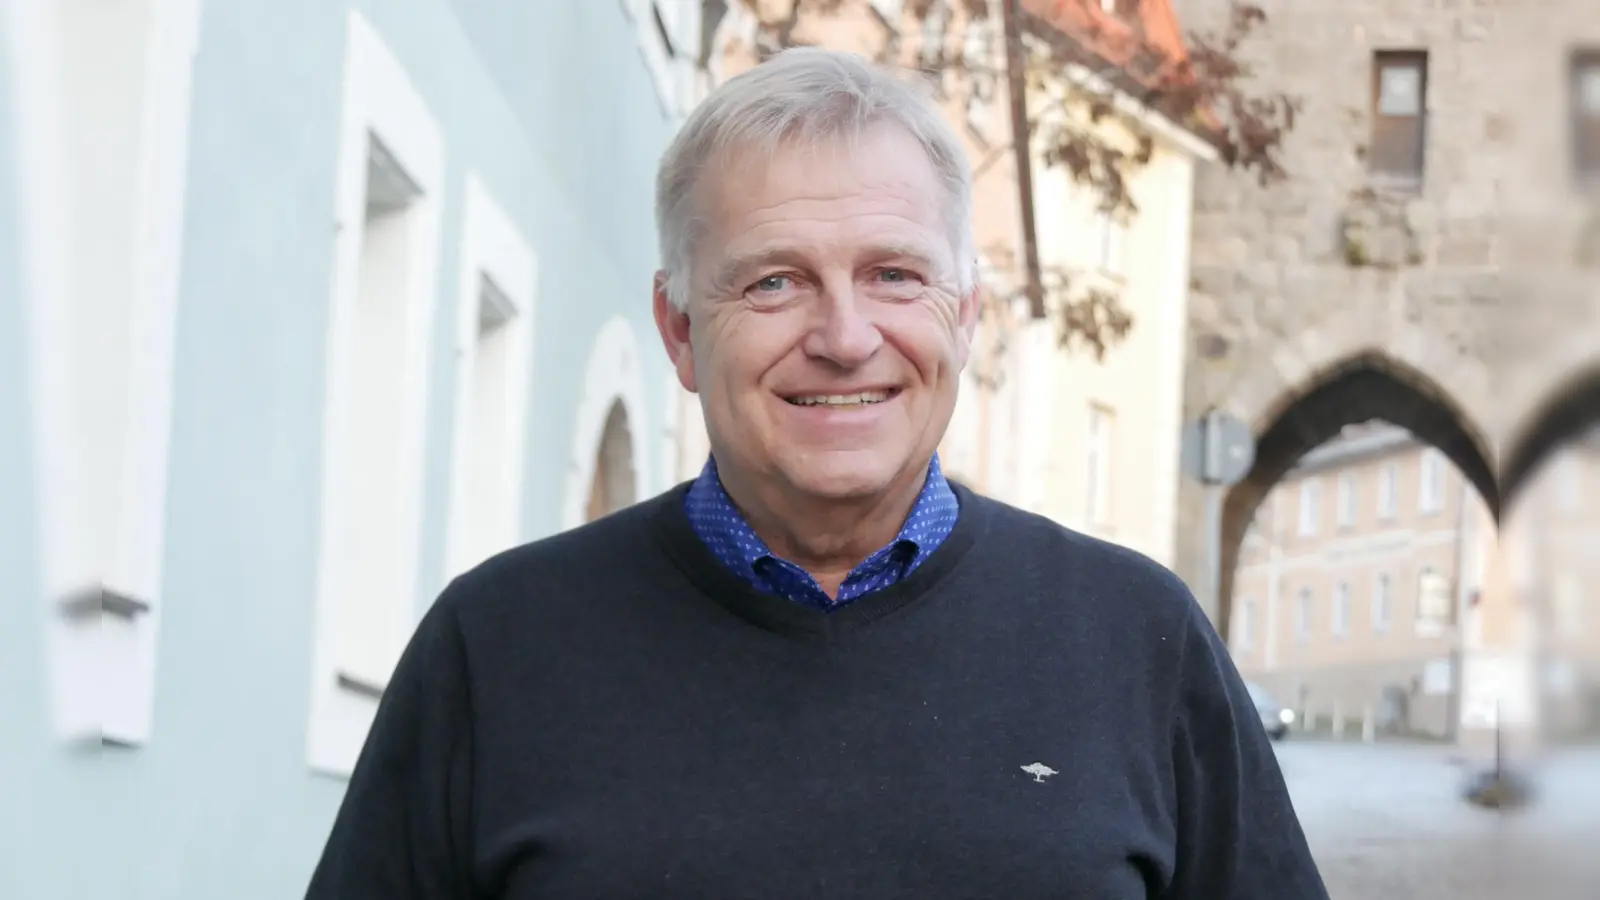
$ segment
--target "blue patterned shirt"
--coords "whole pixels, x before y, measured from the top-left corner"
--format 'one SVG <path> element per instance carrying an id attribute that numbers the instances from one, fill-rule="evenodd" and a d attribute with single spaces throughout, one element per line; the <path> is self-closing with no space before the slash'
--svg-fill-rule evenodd
<path id="1" fill-rule="evenodd" d="M 836 599 L 830 599 L 814 578 L 799 566 L 776 556 L 756 534 L 734 505 L 719 479 L 714 458 L 710 459 L 686 495 L 685 506 L 690 525 L 719 561 L 762 591 L 826 611 L 838 609 L 863 596 L 899 582 L 930 556 L 951 532 L 959 514 L 959 502 L 934 455 L 925 484 L 897 538 L 853 569 L 843 582 Z"/>

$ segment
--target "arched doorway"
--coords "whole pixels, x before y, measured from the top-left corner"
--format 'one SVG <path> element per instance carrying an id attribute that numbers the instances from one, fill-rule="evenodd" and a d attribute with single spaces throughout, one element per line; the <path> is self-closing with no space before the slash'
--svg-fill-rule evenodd
<path id="1" fill-rule="evenodd" d="M 1221 542 L 1221 581 L 1216 625 L 1226 636 L 1230 618 L 1233 574 L 1247 529 L 1264 497 L 1307 453 L 1340 435 L 1346 428 L 1374 421 L 1386 422 L 1410 432 L 1420 441 L 1439 450 L 1462 473 L 1494 513 L 1499 514 L 1500 490 L 1483 438 L 1448 394 L 1423 374 L 1380 353 L 1372 351 L 1351 357 L 1315 376 L 1309 383 L 1281 398 L 1257 424 L 1256 458 L 1248 477 L 1229 490 L 1224 501 Z"/>
<path id="2" fill-rule="evenodd" d="M 1256 421 L 1257 455 L 1249 475 L 1224 495 L 1217 622 L 1242 673 L 1277 696 L 1300 698 L 1296 714 L 1313 729 L 1349 738 L 1385 728 L 1449 737 L 1459 717 L 1459 642 L 1464 592 L 1482 538 L 1491 538 L 1500 495 L 1484 439 L 1451 397 L 1424 375 L 1376 351 L 1347 358 L 1282 396 Z M 1395 685 L 1417 685 L 1416 695 L 1398 703 Z"/>
<path id="3" fill-rule="evenodd" d="M 591 522 L 635 503 L 638 499 L 637 474 L 634 469 L 634 455 L 633 440 L 625 407 L 620 398 L 613 402 L 607 414 L 596 455 L 593 475 L 585 513 L 586 520 Z"/>

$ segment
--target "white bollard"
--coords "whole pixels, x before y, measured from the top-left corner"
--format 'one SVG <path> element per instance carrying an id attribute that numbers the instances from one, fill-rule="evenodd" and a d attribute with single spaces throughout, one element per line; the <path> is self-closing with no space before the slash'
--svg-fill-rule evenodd
<path id="1" fill-rule="evenodd" d="M 1375 742 L 1375 733 L 1376 725 L 1372 706 L 1369 704 L 1364 708 L 1363 721 L 1362 738 L 1364 742 L 1370 744 Z"/>
<path id="2" fill-rule="evenodd" d="M 1333 704 L 1332 711 L 1331 731 L 1333 739 L 1344 739 L 1345 723 L 1341 701 L 1335 700 Z"/>

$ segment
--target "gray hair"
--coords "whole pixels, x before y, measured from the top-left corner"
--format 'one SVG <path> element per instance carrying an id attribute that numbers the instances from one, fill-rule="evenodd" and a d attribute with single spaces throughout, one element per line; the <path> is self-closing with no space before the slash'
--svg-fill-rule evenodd
<path id="1" fill-rule="evenodd" d="M 925 83 L 911 81 L 856 54 L 806 47 L 788 49 L 717 87 L 693 110 L 662 158 L 656 184 L 656 219 L 667 294 L 678 310 L 686 308 L 689 297 L 689 269 L 698 223 L 695 207 L 696 186 L 704 167 L 729 148 L 772 152 L 787 140 L 855 139 L 871 125 L 890 123 L 906 130 L 923 148 L 948 194 L 946 214 L 957 261 L 958 285 L 963 294 L 973 289 L 976 261 L 972 223 L 972 170 L 959 138 L 929 95 Z"/>

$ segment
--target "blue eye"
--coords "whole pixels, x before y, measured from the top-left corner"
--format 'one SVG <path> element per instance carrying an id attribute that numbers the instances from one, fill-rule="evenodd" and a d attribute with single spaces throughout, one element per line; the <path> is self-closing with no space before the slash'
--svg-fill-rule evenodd
<path id="1" fill-rule="evenodd" d="M 881 278 L 892 283 L 899 283 L 907 280 L 911 277 L 909 273 L 902 269 L 891 268 L 882 270 L 879 273 Z"/>
<path id="2" fill-rule="evenodd" d="M 769 275 L 757 281 L 754 286 L 756 289 L 765 292 L 775 292 L 780 291 L 788 285 L 788 277 L 784 275 Z"/>

